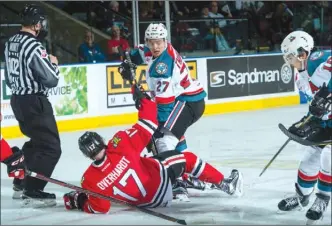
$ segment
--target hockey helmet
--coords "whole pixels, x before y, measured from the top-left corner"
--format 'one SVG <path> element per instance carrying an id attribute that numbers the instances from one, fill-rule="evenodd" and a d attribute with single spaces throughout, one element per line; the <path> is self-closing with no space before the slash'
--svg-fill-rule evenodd
<path id="1" fill-rule="evenodd" d="M 21 22 L 23 26 L 30 26 L 37 25 L 39 22 L 41 26 L 41 28 L 37 34 L 38 38 L 42 39 L 45 38 L 48 32 L 48 24 L 45 12 L 44 11 L 40 6 L 33 4 L 29 4 L 25 6 L 21 13 Z"/>
<path id="2" fill-rule="evenodd" d="M 39 24 L 37 23 L 41 22 L 46 19 L 46 15 L 41 7 L 37 5 L 33 4 L 27 4 L 23 9 L 21 13 L 22 24 L 25 26 L 34 25 Z"/>
<path id="3" fill-rule="evenodd" d="M 85 156 L 91 159 L 94 159 L 96 155 L 100 153 L 101 151 L 107 147 L 104 142 L 103 138 L 97 133 L 95 132 L 91 132 L 87 131 L 78 139 L 79 148 Z"/>
<path id="4" fill-rule="evenodd" d="M 145 32 L 145 41 L 147 42 L 148 39 L 166 39 L 168 34 L 167 30 L 164 24 L 160 23 L 151 23 L 148 27 Z"/>
<path id="5" fill-rule="evenodd" d="M 300 61 L 299 57 L 303 52 L 307 52 L 307 57 L 310 55 L 311 51 L 314 47 L 314 41 L 311 35 L 303 31 L 294 31 L 287 35 L 284 39 L 281 45 L 281 50 L 283 54 L 284 59 L 286 63 L 292 64 L 294 58 L 298 58 Z"/>

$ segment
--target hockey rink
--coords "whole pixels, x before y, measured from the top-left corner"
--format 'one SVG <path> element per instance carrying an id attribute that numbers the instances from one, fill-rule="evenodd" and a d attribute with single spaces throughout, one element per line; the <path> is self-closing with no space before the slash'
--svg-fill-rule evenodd
<path id="1" fill-rule="evenodd" d="M 168 208 L 159 208 L 154 210 L 177 218 L 184 219 L 191 225 L 216 224 L 223 225 L 242 224 L 305 225 L 306 221 L 305 215 L 307 210 L 313 202 L 315 196 L 311 195 L 311 203 L 302 211 L 296 211 L 280 214 L 276 211 L 278 202 L 286 196 L 294 193 L 298 164 L 302 154 L 301 146 L 291 141 L 263 175 L 259 177 L 259 173 L 288 138 L 278 129 L 278 122 L 288 126 L 301 118 L 307 111 L 308 105 L 296 106 L 210 116 L 204 117 L 189 129 L 186 135 L 189 149 L 200 157 L 221 170 L 227 178 L 234 167 L 242 171 L 244 178 L 244 195 L 239 198 L 232 197 L 218 190 L 211 190 L 201 191 L 189 189 L 191 202 L 174 203 Z M 57 207 L 41 209 L 20 208 L 20 201 L 11 199 L 12 192 L 11 183 L 6 174 L 6 167 L 1 163 L 1 224 L 6 225 L 26 224 L 61 225 L 91 225 L 95 224 L 116 225 L 122 224 L 135 225 L 165 225 L 174 223 L 116 204 L 112 206 L 110 213 L 106 215 L 94 215 L 76 211 L 69 211 L 65 210 L 61 195 L 71 190 L 52 184 L 48 184 L 45 191 L 57 193 Z M 77 143 L 78 138 L 83 132 L 61 133 L 62 151 L 62 156 L 53 174 L 53 178 L 79 185 L 80 180 L 83 173 L 90 163 L 79 151 Z M 108 128 L 96 129 L 106 140 L 112 137 L 114 132 L 127 126 Z M 323 220 L 318 224 L 331 225 L 331 202 Z M 24 139 L 9 140 L 10 145 L 22 146 Z"/>

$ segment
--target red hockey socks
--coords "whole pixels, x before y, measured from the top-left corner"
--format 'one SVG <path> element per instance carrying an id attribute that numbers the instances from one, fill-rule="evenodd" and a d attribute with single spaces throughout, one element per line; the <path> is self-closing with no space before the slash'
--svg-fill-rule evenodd
<path id="1" fill-rule="evenodd" d="M 184 154 L 186 161 L 186 167 L 185 172 L 190 174 L 194 177 L 204 182 L 206 182 L 216 184 L 220 184 L 223 179 L 224 179 L 224 175 L 212 166 L 199 158 L 193 153 L 191 152 L 185 152 L 181 153 Z"/>

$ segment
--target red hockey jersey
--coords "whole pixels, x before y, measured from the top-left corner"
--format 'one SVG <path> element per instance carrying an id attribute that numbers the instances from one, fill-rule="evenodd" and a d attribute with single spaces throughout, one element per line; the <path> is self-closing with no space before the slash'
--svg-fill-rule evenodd
<path id="1" fill-rule="evenodd" d="M 135 205 L 144 206 L 149 206 L 154 207 L 160 205 L 163 197 L 170 183 L 163 167 L 158 161 L 152 158 L 146 158 L 140 157 L 140 154 L 147 145 L 151 138 L 154 131 L 157 127 L 157 110 L 155 104 L 151 105 L 152 102 L 146 100 L 150 106 L 146 103 L 142 102 L 142 108 L 139 113 L 139 120 L 132 128 L 122 131 L 117 132 L 109 142 L 106 151 L 106 155 L 103 161 L 99 164 L 94 163 L 88 168 L 84 174 L 81 182 L 83 188 L 93 191 L 131 203 Z M 88 195 L 88 199 L 85 203 L 83 208 L 85 212 L 92 213 L 104 213 L 108 212 L 111 206 L 110 201 L 93 197 Z"/>
<path id="2" fill-rule="evenodd" d="M 12 150 L 8 144 L 4 139 L 3 140 L 1 135 L 1 147 L 0 160 L 1 162 L 8 158 L 9 157 L 13 154 L 12 151 Z"/>

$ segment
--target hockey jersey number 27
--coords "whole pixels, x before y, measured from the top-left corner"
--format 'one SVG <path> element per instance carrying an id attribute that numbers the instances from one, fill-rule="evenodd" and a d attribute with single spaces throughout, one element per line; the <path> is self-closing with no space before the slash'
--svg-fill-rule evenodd
<path id="1" fill-rule="evenodd" d="M 146 78 L 149 89 L 153 91 L 158 107 L 158 122 L 165 122 L 173 109 L 176 100 L 191 102 L 195 102 L 203 99 L 206 97 L 206 93 L 203 88 L 202 84 L 197 80 L 192 79 L 187 65 L 179 54 L 169 42 L 166 48 L 160 56 L 154 59 L 151 52 L 147 46 L 143 45 L 139 45 L 138 48 L 131 52 L 132 59 L 135 64 L 140 64 L 147 63 L 147 69 Z"/>

